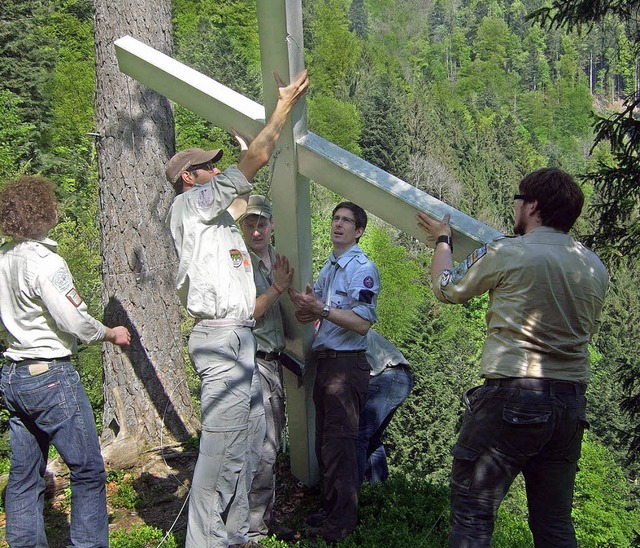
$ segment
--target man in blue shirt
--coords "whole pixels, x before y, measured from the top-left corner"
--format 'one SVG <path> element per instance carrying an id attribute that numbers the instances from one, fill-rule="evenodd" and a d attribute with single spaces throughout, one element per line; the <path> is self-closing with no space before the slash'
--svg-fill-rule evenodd
<path id="1" fill-rule="evenodd" d="M 366 334 L 373 323 L 377 320 L 376 305 L 380 287 L 379 275 L 376 267 L 357 244 L 366 227 L 367 215 L 362 208 L 351 202 L 341 202 L 332 211 L 331 237 L 333 249 L 313 288 L 308 284 L 303 294 L 290 288 L 289 293 L 296 310 L 296 318 L 302 323 L 316 322 L 316 335 L 312 347 L 315 355 L 317 368 L 313 396 L 316 412 L 316 455 L 324 478 L 323 511 L 313 525 L 320 525 L 318 535 L 330 543 L 340 540 L 356 530 L 359 481 L 356 446 L 358 435 L 359 416 L 366 399 L 370 369 L 366 356 Z"/>

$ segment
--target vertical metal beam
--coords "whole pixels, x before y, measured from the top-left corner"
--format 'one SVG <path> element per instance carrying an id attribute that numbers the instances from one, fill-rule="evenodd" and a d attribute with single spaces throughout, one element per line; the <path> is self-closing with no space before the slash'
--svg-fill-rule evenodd
<path id="1" fill-rule="evenodd" d="M 302 289 L 312 278 L 309 178 L 347 198 L 355 201 L 377 216 L 417 238 L 425 238 L 416 227 L 415 212 L 421 210 L 437 219 L 449 212 L 456 243 L 454 258 L 461 260 L 475 248 L 500 236 L 499 232 L 489 227 L 312 133 L 306 130 L 306 103 L 302 100 L 296 106 L 279 140 L 276 156 L 272 161 L 273 180 L 271 189 L 278 251 L 286 255 L 295 269 L 295 286 Z M 255 137 L 265 124 L 265 108 L 238 93 L 130 37 L 125 37 L 114 42 L 121 71 L 228 131 L 232 128 L 249 137 Z M 302 380 L 285 370 L 292 473 L 307 485 L 315 483 L 319 476 L 314 447 L 315 436 L 312 391 L 316 365 L 309 351 L 313 334 L 311 327 L 302 327 L 296 322 L 288 299 L 284 299 L 288 328 L 287 349 L 305 363 L 305 373 Z M 266 113 L 272 113 L 277 101 L 277 90 L 272 74 L 276 70 L 287 83 L 304 69 L 301 0 L 258 0 L 257 4 Z"/>
<path id="2" fill-rule="evenodd" d="M 301 100 L 294 109 L 288 122 L 281 135 L 272 165 L 271 195 L 276 227 L 275 234 L 277 251 L 288 257 L 295 269 L 294 286 L 300 288 L 312 281 L 311 260 L 311 240 L 309 179 L 299 173 L 296 140 L 306 133 L 306 104 Z M 290 299 L 282 299 L 287 323 L 287 348 L 306 364 L 303 380 L 286 371 L 285 377 L 289 431 L 289 448 L 292 473 L 308 486 L 320 479 L 314 447 L 315 441 L 315 411 L 312 398 L 312 391 L 315 374 L 315 362 L 309 354 L 313 333 L 310 326 L 300 326 L 295 319 Z M 302 10 L 300 0 L 257 0 L 257 8 L 264 95 L 267 116 L 274 110 L 277 100 L 277 89 L 273 76 L 275 70 L 286 83 L 299 74 L 304 68 L 304 57 L 302 27 Z"/>

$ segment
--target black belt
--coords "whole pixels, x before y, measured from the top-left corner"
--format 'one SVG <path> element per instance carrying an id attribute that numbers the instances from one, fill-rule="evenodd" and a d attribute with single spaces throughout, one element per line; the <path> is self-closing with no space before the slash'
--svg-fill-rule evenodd
<path id="1" fill-rule="evenodd" d="M 47 363 L 64 362 L 68 362 L 71 360 L 71 356 L 63 356 L 65 357 L 49 358 L 29 358 L 21 360 L 16 360 L 18 361 L 11 360 L 11 363 L 17 366 L 28 365 L 35 363 Z"/>
<path id="2" fill-rule="evenodd" d="M 271 361 L 280 360 L 281 353 L 279 352 L 270 352 L 257 351 L 256 356 L 260 359 L 267 361 Z"/>
<path id="3" fill-rule="evenodd" d="M 490 386 L 497 386 L 507 388 L 518 388 L 528 390 L 541 391 L 553 393 L 557 393 L 583 395 L 587 387 L 586 383 L 578 381 L 568 381 L 540 378 L 511 378 L 493 378 L 485 379 L 485 385 Z"/>
<path id="4" fill-rule="evenodd" d="M 352 358 L 367 354 L 365 350 L 339 351 L 328 349 L 316 350 L 315 355 L 316 359 L 325 359 L 348 358 Z"/>

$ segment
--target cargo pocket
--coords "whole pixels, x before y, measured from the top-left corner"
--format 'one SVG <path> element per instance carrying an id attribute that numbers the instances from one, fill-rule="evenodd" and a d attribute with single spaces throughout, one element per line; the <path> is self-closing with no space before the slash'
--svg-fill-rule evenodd
<path id="1" fill-rule="evenodd" d="M 550 420 L 552 413 L 551 409 L 547 407 L 534 408 L 508 402 L 503 409 L 502 420 L 502 429 L 498 439 L 497 450 L 505 454 L 515 456 L 531 456 L 537 454 L 549 440 L 551 436 Z"/>
<path id="2" fill-rule="evenodd" d="M 473 483 L 475 472 L 476 464 L 481 453 L 456 443 L 450 451 L 454 459 L 451 472 L 450 482 L 452 487 L 456 487 L 465 490 L 469 489 Z"/>
<path id="3" fill-rule="evenodd" d="M 580 459 L 581 453 L 582 441 L 585 429 L 588 429 L 590 426 L 585 416 L 581 416 L 577 422 L 576 430 L 571 440 L 566 449 L 562 451 L 562 455 L 568 462 L 576 462 Z"/>

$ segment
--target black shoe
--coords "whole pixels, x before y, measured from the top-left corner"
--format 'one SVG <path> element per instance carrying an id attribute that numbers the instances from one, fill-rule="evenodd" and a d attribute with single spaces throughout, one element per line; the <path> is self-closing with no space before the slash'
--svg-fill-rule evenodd
<path id="1" fill-rule="evenodd" d="M 274 525 L 268 529 L 268 536 L 276 536 L 278 540 L 287 541 L 293 541 L 295 537 L 295 533 L 292 529 L 279 525 Z"/>
<path id="2" fill-rule="evenodd" d="M 318 512 L 310 515 L 305 519 L 306 524 L 312 527 L 318 527 L 325 521 L 327 516 L 325 511 L 322 510 Z"/>

